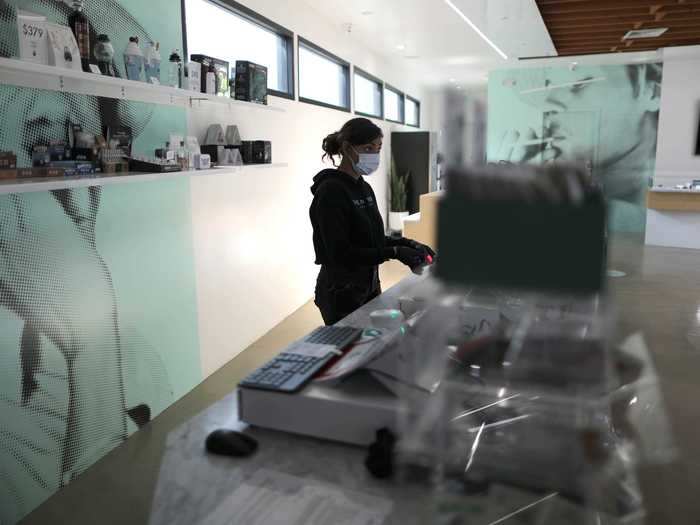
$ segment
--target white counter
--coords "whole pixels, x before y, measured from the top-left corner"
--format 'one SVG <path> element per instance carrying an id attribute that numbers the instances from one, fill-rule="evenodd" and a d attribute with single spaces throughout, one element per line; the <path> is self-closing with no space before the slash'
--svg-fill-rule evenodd
<path id="1" fill-rule="evenodd" d="M 696 249 L 700 249 L 700 191 L 686 190 L 680 190 L 669 188 L 655 188 L 649 191 L 647 200 L 648 206 L 645 244 L 652 245 Z"/>

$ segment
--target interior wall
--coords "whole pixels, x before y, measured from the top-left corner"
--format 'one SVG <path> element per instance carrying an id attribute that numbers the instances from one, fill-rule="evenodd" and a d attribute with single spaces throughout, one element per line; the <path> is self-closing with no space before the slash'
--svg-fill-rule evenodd
<path id="1" fill-rule="evenodd" d="M 700 178 L 700 156 L 695 154 L 700 122 L 700 46 L 694 46 L 693 48 L 677 49 L 664 49 L 664 79 L 662 89 L 660 119 L 659 124 L 655 183 L 667 186 L 684 183 Z"/>
<path id="2" fill-rule="evenodd" d="M 318 268 L 315 264 L 308 210 L 312 197 L 309 189 L 314 175 L 331 164 L 322 162 L 321 142 L 326 135 L 339 129 L 354 114 L 276 97 L 269 97 L 269 104 L 285 111 L 279 112 L 237 107 L 231 110 L 206 105 L 193 109 L 189 116 L 189 130 L 202 140 L 210 123 L 238 125 L 242 138 L 272 140 L 273 163 L 286 163 L 284 167 L 246 170 L 233 177 L 207 175 L 194 177 L 191 184 L 194 242 L 196 263 L 201 363 L 204 376 L 211 374 L 294 311 L 312 298 Z M 418 80 L 386 61 L 302 2 L 290 9 L 288 4 L 272 0 L 250 0 L 243 3 L 255 11 L 366 71 L 421 100 L 421 122 L 428 123 L 430 102 L 425 101 Z M 388 174 L 391 130 L 415 131 L 415 128 L 374 120 L 384 131 L 385 143 L 380 170 L 367 179 L 375 191 L 382 215 L 386 218 L 388 199 Z"/>

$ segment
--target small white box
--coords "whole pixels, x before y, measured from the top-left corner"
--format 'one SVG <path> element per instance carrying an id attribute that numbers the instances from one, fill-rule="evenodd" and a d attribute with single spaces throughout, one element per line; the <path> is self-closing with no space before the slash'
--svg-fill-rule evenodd
<path id="1" fill-rule="evenodd" d="M 187 63 L 187 70 L 188 74 L 187 79 L 187 89 L 191 91 L 197 92 L 201 92 L 201 64 L 197 62 L 191 62 L 193 61 Z"/>
<path id="2" fill-rule="evenodd" d="M 196 170 L 205 170 L 211 168 L 211 159 L 209 154 L 194 154 L 194 166 Z"/>
<path id="3" fill-rule="evenodd" d="M 82 66 L 81 57 L 77 42 L 74 35 L 69 27 L 50 23 L 46 23 L 46 27 L 48 35 L 48 45 L 49 65 L 72 70 L 82 71 Z"/>

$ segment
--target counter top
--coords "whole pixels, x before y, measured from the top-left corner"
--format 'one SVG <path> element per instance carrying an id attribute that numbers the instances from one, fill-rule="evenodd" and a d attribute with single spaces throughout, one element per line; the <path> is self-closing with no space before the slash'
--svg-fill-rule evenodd
<path id="1" fill-rule="evenodd" d="M 213 175 L 230 175 L 253 169 L 265 169 L 287 167 L 287 163 L 274 163 L 272 164 L 258 164 L 254 165 L 218 167 L 200 171 L 183 171 L 167 173 L 145 173 L 131 172 L 127 174 L 98 174 L 91 176 L 81 176 L 0 180 L 0 195 L 44 191 L 48 191 L 86 187 L 137 182 L 146 182 L 169 179 L 187 176 L 198 177 Z"/>
<path id="2" fill-rule="evenodd" d="M 669 211 L 692 212 L 700 212 L 700 191 L 668 189 L 658 188 L 649 191 L 647 197 L 647 205 L 649 209 L 654 210 Z"/>
<path id="3" fill-rule="evenodd" d="M 700 190 L 680 189 L 674 188 L 656 187 L 649 190 L 650 193 L 661 193 L 684 194 L 695 194 L 700 195 Z"/>

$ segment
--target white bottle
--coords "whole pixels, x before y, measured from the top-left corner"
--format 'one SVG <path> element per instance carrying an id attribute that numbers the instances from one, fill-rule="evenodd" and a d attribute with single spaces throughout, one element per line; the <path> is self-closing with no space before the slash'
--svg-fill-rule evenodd
<path id="1" fill-rule="evenodd" d="M 159 50 L 159 43 L 150 42 L 144 56 L 144 66 L 146 81 L 153 84 L 160 84 L 161 62 L 161 56 Z"/>
<path id="2" fill-rule="evenodd" d="M 143 68 L 143 54 L 139 46 L 139 41 L 138 37 L 130 37 L 129 42 L 125 50 L 124 55 L 127 77 L 130 80 L 141 81 L 141 72 Z"/>
<path id="3" fill-rule="evenodd" d="M 206 76 L 206 93 L 210 95 L 216 95 L 216 71 L 213 65 L 214 64 L 210 64 Z"/>

